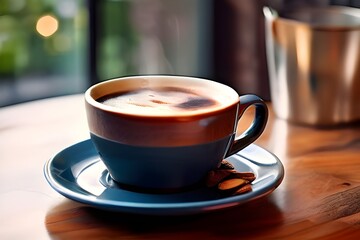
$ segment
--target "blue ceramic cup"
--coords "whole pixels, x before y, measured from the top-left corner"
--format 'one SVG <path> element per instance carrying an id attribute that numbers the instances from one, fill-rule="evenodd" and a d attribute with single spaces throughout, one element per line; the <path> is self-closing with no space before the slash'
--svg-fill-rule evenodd
<path id="1" fill-rule="evenodd" d="M 91 139 L 113 180 L 121 186 L 139 190 L 167 192 L 165 191 L 180 191 L 195 186 L 203 181 L 209 171 L 218 167 L 222 160 L 246 147 L 258 138 L 263 131 L 267 121 L 268 111 L 265 103 L 258 97 L 254 95 L 247 95 L 239 96 L 237 92 L 231 88 L 218 82 L 197 78 L 178 76 L 153 76 L 149 75 L 119 78 L 102 82 L 92 86 L 85 93 L 86 110 Z M 243 113 L 249 106 L 254 106 L 256 111 L 252 125 L 242 134 L 236 134 L 238 122 Z M 112 105 L 106 102 L 110 98 L 110 102 L 120 96 L 122 100 Z"/>

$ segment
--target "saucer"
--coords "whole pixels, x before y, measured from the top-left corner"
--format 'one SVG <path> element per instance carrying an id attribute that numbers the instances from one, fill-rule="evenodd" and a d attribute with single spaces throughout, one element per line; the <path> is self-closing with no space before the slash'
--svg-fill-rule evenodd
<path id="1" fill-rule="evenodd" d="M 62 150 L 53 157 L 47 161 L 44 167 L 44 173 L 47 180 L 51 187 L 64 196 L 70 199 L 95 207 L 109 210 L 140 214 L 159 215 L 184 215 L 211 211 L 235 206 L 264 196 L 269 194 L 279 186 L 284 176 L 284 169 L 280 160 L 273 154 L 254 144 L 250 145 L 238 153 L 227 158 L 228 161 L 232 163 L 237 171 L 250 171 L 256 174 L 256 179 L 252 184 L 253 191 L 247 193 L 235 196 L 225 196 L 221 194 L 213 188 L 202 187 L 178 193 L 157 194 L 137 192 L 122 188 L 112 181 L 106 168 L 100 159 L 98 154 L 91 141 L 92 140 L 85 140 Z"/>

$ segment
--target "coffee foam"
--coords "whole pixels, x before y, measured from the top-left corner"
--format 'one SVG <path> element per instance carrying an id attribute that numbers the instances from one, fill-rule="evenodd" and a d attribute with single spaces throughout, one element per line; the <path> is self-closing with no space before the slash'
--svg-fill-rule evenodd
<path id="1" fill-rule="evenodd" d="M 134 76 L 106 81 L 93 86 L 85 94 L 86 98 L 95 105 L 102 109 L 126 114 L 144 116 L 190 116 L 219 110 L 236 103 L 239 101 L 239 96 L 233 89 L 225 85 L 209 80 L 195 78 L 178 76 Z"/>
<path id="2" fill-rule="evenodd" d="M 109 96 L 105 96 L 103 99 L 99 99 L 99 101 L 106 105 L 120 109 L 124 112 L 150 112 L 155 115 L 172 115 L 188 111 L 193 112 L 210 111 L 220 106 L 221 103 L 211 98 L 199 94 L 189 89 L 173 87 L 163 87 L 154 89 L 150 88 L 146 88 L 124 93 L 113 94 Z"/>

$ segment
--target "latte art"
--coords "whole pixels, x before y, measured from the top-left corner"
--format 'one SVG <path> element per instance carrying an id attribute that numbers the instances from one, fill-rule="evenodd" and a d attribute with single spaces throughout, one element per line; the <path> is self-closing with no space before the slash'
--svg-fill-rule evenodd
<path id="1" fill-rule="evenodd" d="M 184 88 L 174 87 L 164 87 L 160 88 L 145 88 L 128 92 L 109 95 L 97 100 L 106 105 L 121 109 L 121 111 L 128 112 L 137 112 L 150 111 L 156 115 L 169 114 L 174 114 L 186 111 L 207 111 L 219 106 L 219 102 L 207 96 L 203 96 L 193 91 Z"/>

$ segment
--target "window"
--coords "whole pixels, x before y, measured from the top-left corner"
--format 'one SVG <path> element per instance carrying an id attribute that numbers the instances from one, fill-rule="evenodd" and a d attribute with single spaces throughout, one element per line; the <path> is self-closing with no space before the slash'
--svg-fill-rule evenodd
<path id="1" fill-rule="evenodd" d="M 8 105 L 30 100 L 81 92 L 87 87 L 85 55 L 86 51 L 87 10 L 84 1 L 68 0 L 0 0 L 0 106 Z"/>

